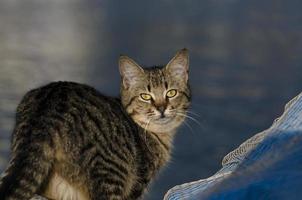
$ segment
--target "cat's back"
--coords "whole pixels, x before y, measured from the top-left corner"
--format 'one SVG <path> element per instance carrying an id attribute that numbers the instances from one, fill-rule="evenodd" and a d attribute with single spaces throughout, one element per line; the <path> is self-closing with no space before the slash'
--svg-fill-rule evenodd
<path id="1" fill-rule="evenodd" d="M 17 108 L 16 121 L 16 126 L 13 134 L 13 138 L 18 138 L 18 135 L 22 136 L 26 136 L 23 130 L 25 126 L 31 129 L 42 129 L 46 132 L 52 135 L 52 140 L 54 137 L 53 133 L 63 136 L 70 136 L 70 134 L 80 138 L 82 135 L 89 140 L 95 142 L 96 137 L 98 139 L 103 135 L 110 135 L 110 137 L 116 137 L 120 138 L 121 133 L 127 133 L 127 137 L 136 132 L 134 123 L 122 106 L 119 99 L 106 96 L 102 94 L 92 87 L 86 85 L 73 82 L 53 82 L 51 83 L 30 91 L 26 94 Z"/>
<path id="2" fill-rule="evenodd" d="M 17 109 L 17 120 L 24 115 L 39 116 L 43 116 L 50 115 L 55 113 L 60 114 L 64 114 L 73 110 L 83 111 L 89 109 L 100 112 L 107 110 L 114 112 L 124 112 L 119 99 L 113 98 L 102 94 L 92 87 L 87 85 L 73 82 L 59 81 L 57 82 L 52 82 L 46 85 L 32 90 L 25 94 Z"/>

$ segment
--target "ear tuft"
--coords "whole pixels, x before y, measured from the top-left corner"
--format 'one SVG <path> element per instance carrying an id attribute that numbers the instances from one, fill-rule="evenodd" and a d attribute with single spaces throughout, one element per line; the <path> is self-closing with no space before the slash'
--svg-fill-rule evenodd
<path id="1" fill-rule="evenodd" d="M 123 86 L 127 89 L 132 86 L 136 84 L 141 78 L 144 73 L 144 70 L 133 60 L 127 56 L 123 55 L 120 55 L 119 60 L 119 69 L 122 79 Z"/>
<path id="2" fill-rule="evenodd" d="M 185 82 L 185 84 L 188 80 L 189 61 L 189 53 L 187 49 L 185 48 L 176 53 L 176 54 L 170 61 L 166 66 L 166 70 L 174 77 L 177 79 L 186 81 Z"/>

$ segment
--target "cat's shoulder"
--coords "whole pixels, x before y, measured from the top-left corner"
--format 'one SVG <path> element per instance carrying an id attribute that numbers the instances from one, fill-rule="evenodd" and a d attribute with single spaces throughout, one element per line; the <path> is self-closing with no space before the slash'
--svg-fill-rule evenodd
<path id="1" fill-rule="evenodd" d="M 54 82 L 51 82 L 47 84 L 33 89 L 27 92 L 24 96 L 22 101 L 25 101 L 29 99 L 39 99 L 43 98 L 49 100 L 57 101 L 69 99 L 76 96 L 81 98 L 96 97 L 102 100 L 107 101 L 116 101 L 117 99 L 103 94 L 93 87 L 89 85 L 81 83 L 66 81 L 58 81 Z"/>
<path id="2" fill-rule="evenodd" d="M 35 93 L 43 93 L 52 91 L 50 92 L 54 93 L 61 92 L 66 94 L 76 92 L 84 92 L 97 93 L 101 95 L 103 95 L 93 87 L 89 85 L 81 83 L 74 82 L 68 81 L 54 81 L 56 82 L 51 82 L 36 88 L 29 90 L 25 95 L 25 96 L 28 95 Z"/>

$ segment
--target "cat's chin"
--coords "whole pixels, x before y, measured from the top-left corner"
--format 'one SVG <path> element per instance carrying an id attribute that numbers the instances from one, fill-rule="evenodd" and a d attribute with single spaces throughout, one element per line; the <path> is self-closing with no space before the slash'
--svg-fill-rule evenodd
<path id="1" fill-rule="evenodd" d="M 166 118 L 154 119 L 156 120 L 151 120 L 148 124 L 143 122 L 138 122 L 138 123 L 142 128 L 155 133 L 170 133 L 170 132 L 174 133 L 179 126 L 181 125 L 183 120 L 182 119 L 178 119 L 165 117 Z"/>
<path id="2" fill-rule="evenodd" d="M 174 133 L 179 126 L 179 125 L 181 125 L 174 122 L 170 122 L 172 123 L 161 124 L 155 123 L 150 125 L 149 130 L 150 131 L 157 133 L 172 133 L 170 132 Z"/>
<path id="3" fill-rule="evenodd" d="M 152 121 L 152 123 L 157 124 L 163 126 L 161 125 L 165 125 L 169 123 L 173 122 L 174 119 L 170 117 L 166 117 L 162 118 L 159 118 Z"/>

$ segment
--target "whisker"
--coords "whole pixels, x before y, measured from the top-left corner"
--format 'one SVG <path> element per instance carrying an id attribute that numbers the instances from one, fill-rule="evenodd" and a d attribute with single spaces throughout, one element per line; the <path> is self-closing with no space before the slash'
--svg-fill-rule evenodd
<path id="1" fill-rule="evenodd" d="M 148 151 L 152 153 L 152 152 L 149 147 L 147 141 L 147 129 L 152 119 L 150 119 L 146 124 L 146 126 L 144 128 L 144 137 L 145 135 L 144 140 L 146 141 L 144 141 L 146 146 L 148 150 Z"/>
<path id="2" fill-rule="evenodd" d="M 189 128 L 191 133 L 195 134 L 194 130 L 193 129 L 188 122 L 184 121 L 184 124 Z"/>
<path id="3" fill-rule="evenodd" d="M 185 112 L 192 114 L 198 117 L 201 117 L 201 115 L 196 113 L 192 111 L 186 110 Z"/>
<path id="4" fill-rule="evenodd" d="M 190 119 L 200 126 L 201 127 L 203 128 L 203 125 L 197 120 L 193 117 L 188 115 L 189 114 L 180 113 L 182 112 L 177 112 L 176 114 L 181 116 L 185 116 L 183 117 Z"/>
<path id="5" fill-rule="evenodd" d="M 202 117 L 201 114 L 195 112 L 191 110 L 185 110 L 181 109 L 177 108 L 179 109 L 175 108 L 177 109 L 172 109 L 169 111 L 173 112 L 174 112 L 174 111 L 183 113 L 183 112 L 191 114 L 196 116 L 197 117 Z"/>

